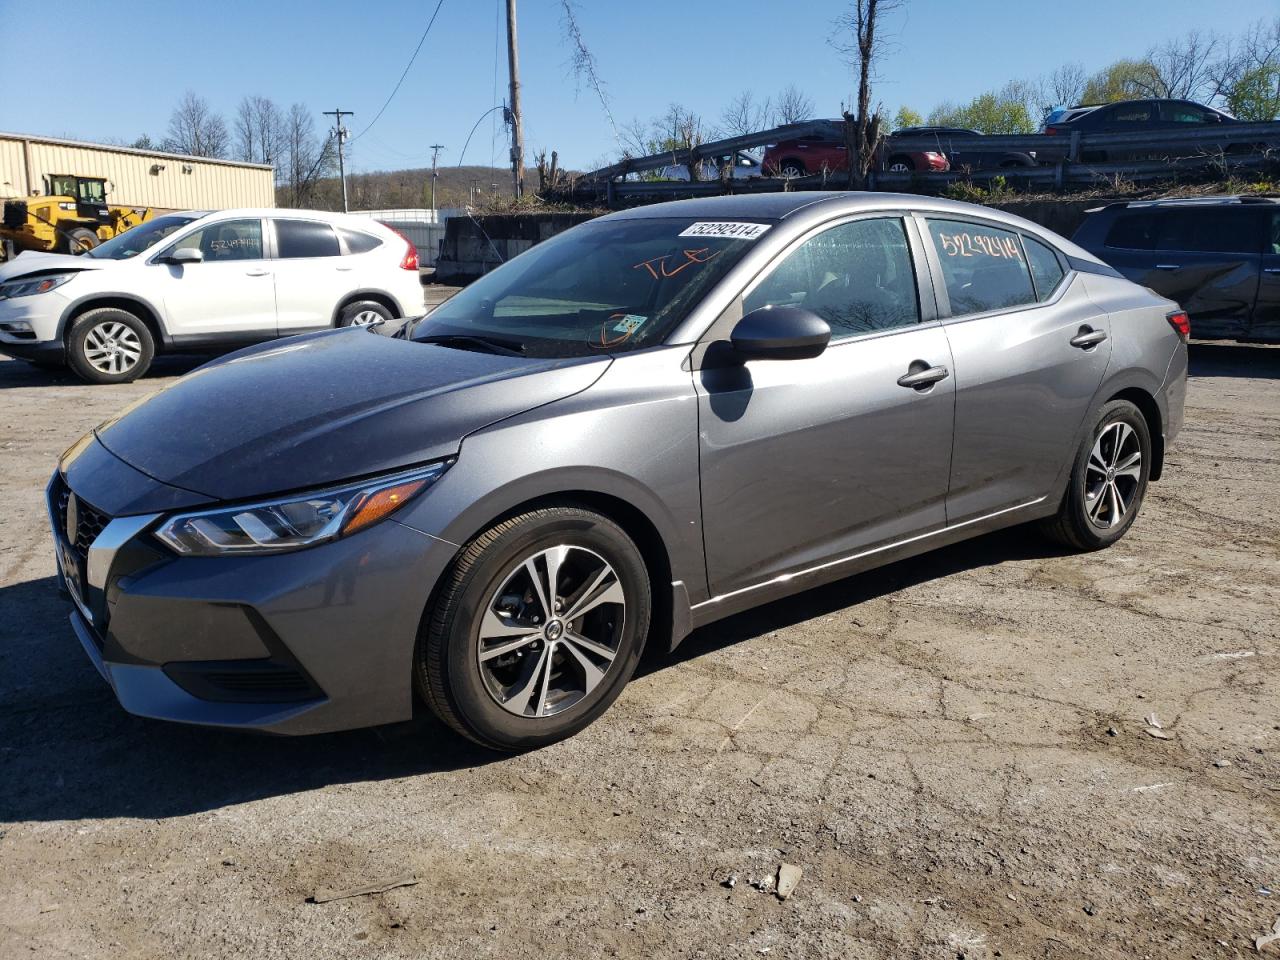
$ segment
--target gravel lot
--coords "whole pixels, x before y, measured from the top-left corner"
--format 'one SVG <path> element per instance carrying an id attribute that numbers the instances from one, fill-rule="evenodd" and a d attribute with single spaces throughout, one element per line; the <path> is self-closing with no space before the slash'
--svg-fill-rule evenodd
<path id="1" fill-rule="evenodd" d="M 1280 349 L 1194 345 L 1187 425 L 1131 536 L 1103 554 L 1062 555 L 1022 529 L 1000 533 L 790 599 L 698 632 L 671 658 L 652 658 L 613 709 L 581 737 L 539 752 L 506 759 L 475 750 L 426 718 L 400 726 L 296 741 L 169 726 L 125 715 L 78 648 L 56 590 L 41 491 L 58 453 L 99 421 L 198 362 L 165 358 L 144 382 L 104 389 L 0 360 L 0 957 L 255 957 L 1180 957 L 1247 956 L 1280 915 L 1280 674 L 1277 670 L 1280 579 Z M 418 885 L 320 904 L 306 902 L 316 890 L 378 883 L 409 872 Z M 804 872 L 788 901 L 752 886 L 787 861 Z"/>

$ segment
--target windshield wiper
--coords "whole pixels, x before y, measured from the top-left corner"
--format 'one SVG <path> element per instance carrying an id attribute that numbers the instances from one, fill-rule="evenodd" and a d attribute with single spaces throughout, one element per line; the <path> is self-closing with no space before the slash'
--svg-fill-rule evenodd
<path id="1" fill-rule="evenodd" d="M 463 349 L 475 349 L 500 355 L 513 356 L 524 356 L 524 345 L 518 341 L 499 338 L 484 335 L 462 334 L 435 334 L 414 339 L 420 343 L 431 343 Z"/>

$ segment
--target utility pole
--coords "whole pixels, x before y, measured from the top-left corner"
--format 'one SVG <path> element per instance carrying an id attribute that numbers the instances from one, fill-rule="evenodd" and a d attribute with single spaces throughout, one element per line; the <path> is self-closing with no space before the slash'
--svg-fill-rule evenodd
<path id="1" fill-rule="evenodd" d="M 335 116 L 335 132 L 337 140 L 340 175 L 343 203 L 343 211 L 348 213 L 348 198 L 345 174 L 343 144 L 349 133 L 342 123 L 343 116 L 354 116 L 353 112 L 336 109 L 332 111 L 325 111 L 324 114 Z"/>
<path id="2" fill-rule="evenodd" d="M 431 183 L 431 207 L 433 211 L 436 209 L 436 183 L 438 176 L 437 162 L 438 152 L 445 147 L 439 144 L 434 144 L 429 148 L 433 149 Z"/>
<path id="3" fill-rule="evenodd" d="M 510 120 L 512 127 L 512 140 L 511 157 L 514 185 L 514 194 L 517 200 L 523 196 L 524 188 L 524 149 L 520 94 L 516 8 L 516 0 L 506 0 L 507 16 L 508 50 L 510 81 Z"/>

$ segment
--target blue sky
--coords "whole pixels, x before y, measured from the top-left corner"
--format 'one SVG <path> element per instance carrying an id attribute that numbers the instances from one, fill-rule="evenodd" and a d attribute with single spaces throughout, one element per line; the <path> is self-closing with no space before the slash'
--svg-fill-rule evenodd
<path id="1" fill-rule="evenodd" d="M 229 118 L 241 96 L 261 93 L 284 105 L 300 100 L 317 113 L 339 107 L 357 112 L 348 124 L 354 134 L 365 129 L 401 75 L 436 0 L 370 0 L 351 2 L 124 0 L 90 3 L 67 0 L 60 17 L 84 30 L 78 42 L 61 36 L 50 47 L 50 0 L 0 0 L 0 58 L 7 76 L 25 78 L 26 94 L 9 88 L 0 106 L 0 130 L 90 139 L 163 136 L 171 108 L 186 88 L 200 93 Z M 850 71 L 827 41 L 844 0 L 632 0 L 576 0 L 580 27 L 596 57 L 619 124 L 654 116 L 674 100 L 714 121 L 732 96 L 747 88 L 763 98 L 793 82 L 815 101 L 819 115 L 834 116 L 851 91 Z M 1232 33 L 1277 12 L 1276 0 L 1239 0 L 1214 5 L 1201 0 L 1079 0 L 1067 6 L 1035 0 L 911 0 L 889 21 L 894 45 L 883 65 L 875 96 L 891 111 L 904 102 L 923 112 L 940 100 L 964 100 L 1015 78 L 1033 78 L 1071 60 L 1093 69 L 1194 29 Z M 505 96 L 506 63 L 497 28 L 501 0 L 444 0 L 442 11 L 404 84 L 380 120 L 352 146 L 354 169 L 393 169 L 427 164 L 431 142 L 446 144 L 440 162 L 454 164 L 477 117 Z M 594 93 L 575 90 L 558 0 L 519 0 L 526 138 L 530 149 L 558 149 L 564 164 L 582 169 L 610 159 L 617 148 Z M 493 117 L 479 127 L 464 158 L 468 163 L 506 162 L 502 127 Z M 54 67 L 49 53 L 78 43 L 100 55 L 100 66 L 90 71 Z"/>

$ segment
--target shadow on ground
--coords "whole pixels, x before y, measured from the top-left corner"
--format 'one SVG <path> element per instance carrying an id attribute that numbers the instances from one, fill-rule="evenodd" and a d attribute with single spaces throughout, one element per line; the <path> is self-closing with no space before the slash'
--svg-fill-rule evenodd
<path id="1" fill-rule="evenodd" d="M 119 817 L 158 819 L 201 812 L 273 796 L 298 793 L 331 784 L 382 780 L 482 766 L 502 757 L 474 746 L 426 715 L 403 724 L 315 737 L 285 738 L 180 726 L 126 715 L 82 653 L 67 623 L 68 608 L 51 577 L 0 588 L 0 623 L 21 623 L 18 636 L 0 652 L 0 821 L 85 819 Z M 1031 531 L 1013 530 L 990 535 L 776 602 L 694 632 L 672 655 L 651 654 L 641 668 L 643 673 L 655 673 L 745 640 L 926 581 L 967 569 L 1055 553 Z"/>
<path id="2" fill-rule="evenodd" d="M 1194 377 L 1223 377 L 1273 379 L 1280 379 L 1280 347 L 1274 347 L 1216 342 L 1194 342 L 1189 345 L 1189 376 Z"/>
<path id="3" fill-rule="evenodd" d="M 45 386 L 72 387 L 82 387 L 88 389 L 102 389 L 95 385 L 86 383 L 65 366 L 39 366 L 21 361 L 5 362 L 0 368 L 0 389 L 28 388 Z M 213 354 L 185 355 L 166 355 L 155 358 L 150 369 L 140 380 L 144 382 L 183 375 L 215 358 Z"/>

